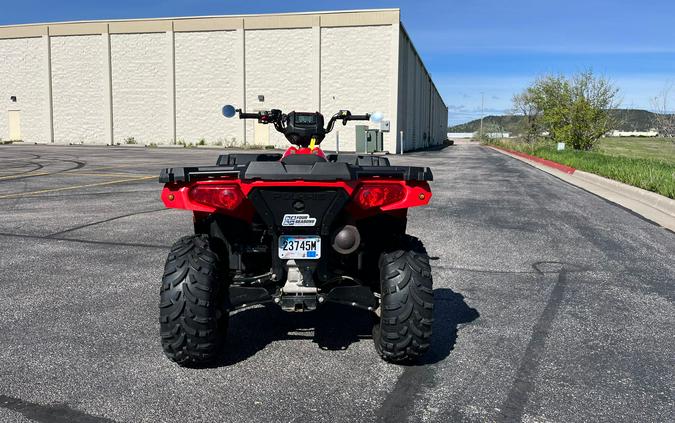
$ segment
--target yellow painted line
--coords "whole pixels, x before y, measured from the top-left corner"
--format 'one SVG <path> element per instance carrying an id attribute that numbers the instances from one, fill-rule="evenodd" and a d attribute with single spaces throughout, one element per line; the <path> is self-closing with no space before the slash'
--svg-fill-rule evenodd
<path id="1" fill-rule="evenodd" d="M 41 176 L 48 175 L 51 173 L 47 172 L 42 172 L 38 173 L 29 173 L 18 175 L 12 175 L 4 176 L 0 177 L 0 180 L 4 180 L 22 178 L 36 176 Z"/>
<path id="2" fill-rule="evenodd" d="M 84 176 L 114 176 L 119 177 L 123 176 L 128 177 L 133 177 L 137 176 L 140 177 L 149 176 L 153 176 L 145 174 L 123 173 L 111 173 L 101 172 L 103 173 L 94 172 L 90 173 L 78 172 L 77 173 L 68 171 L 69 172 L 65 172 L 58 174 L 61 175 Z"/>
<path id="3" fill-rule="evenodd" d="M 153 164 L 143 163 L 135 163 L 131 164 L 106 165 L 88 164 L 82 168 L 73 170 L 72 172 L 87 171 L 93 171 L 109 169 L 116 168 L 131 168 L 136 167 L 153 166 Z"/>
<path id="4" fill-rule="evenodd" d="M 90 173 L 70 171 L 56 171 L 54 172 L 49 172 L 29 173 L 18 175 L 0 176 L 0 180 L 7 180 L 23 178 L 32 177 L 51 175 L 62 175 L 85 176 L 112 176 L 116 177 L 127 176 L 149 176 L 151 175 L 146 175 L 130 173 Z"/>
<path id="5" fill-rule="evenodd" d="M 57 188 L 26 192 L 0 195 L 0 199 L 9 198 L 15 198 L 36 195 L 47 193 L 57 192 L 69 190 L 99 186 L 109 185 L 127 182 L 146 180 L 152 178 L 157 178 L 154 176 L 143 176 L 145 177 L 140 177 L 109 181 L 97 183 L 77 185 Z"/>

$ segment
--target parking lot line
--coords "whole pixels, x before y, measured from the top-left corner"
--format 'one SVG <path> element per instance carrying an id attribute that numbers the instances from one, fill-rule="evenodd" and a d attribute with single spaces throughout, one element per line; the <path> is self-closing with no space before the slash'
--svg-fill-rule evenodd
<path id="1" fill-rule="evenodd" d="M 52 175 L 59 174 L 63 175 L 67 175 L 96 176 L 114 176 L 118 177 L 123 176 L 151 176 L 149 175 L 143 175 L 131 173 L 123 173 L 119 172 L 115 173 L 110 172 L 110 173 L 103 172 L 101 173 L 95 171 L 99 169 L 95 169 L 89 172 L 68 171 L 43 172 L 22 174 L 18 175 L 14 175 L 0 176 L 0 180 L 4 180 L 21 179 L 32 177 Z"/>
<path id="2" fill-rule="evenodd" d="M 71 172 L 90 171 L 94 171 L 110 169 L 123 168 L 134 168 L 144 166 L 151 166 L 154 164 L 146 163 L 135 163 L 131 164 L 105 165 L 89 164 L 84 168 L 76 169 Z"/>
<path id="3" fill-rule="evenodd" d="M 40 172 L 38 173 L 32 173 L 16 175 L 0 176 L 0 180 L 9 180 L 13 179 L 30 177 L 37 176 L 42 176 L 51 174 L 48 172 Z"/>
<path id="4" fill-rule="evenodd" d="M 145 176 L 141 177 L 131 178 L 103 182 L 90 184 L 85 184 L 69 186 L 57 188 L 33 191 L 28 192 L 16 193 L 0 195 L 0 199 L 22 197 L 42 194 L 47 193 L 64 191 L 90 187 L 116 184 L 120 183 L 145 180 L 157 177 L 155 176 Z"/>
<path id="5" fill-rule="evenodd" d="M 81 172 L 72 172 L 63 172 L 62 175 L 86 176 L 114 176 L 118 177 L 125 176 L 136 176 L 140 177 L 147 176 L 155 176 L 153 175 L 142 174 L 126 173 L 108 173 L 104 172 L 100 173 L 96 172 L 89 173 Z"/>

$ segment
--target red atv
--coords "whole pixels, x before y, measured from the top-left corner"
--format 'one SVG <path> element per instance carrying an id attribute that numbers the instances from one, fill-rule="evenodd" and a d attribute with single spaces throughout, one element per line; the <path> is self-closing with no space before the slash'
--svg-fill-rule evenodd
<path id="1" fill-rule="evenodd" d="M 324 128 L 324 117 L 319 113 L 269 111 L 248 114 L 225 105 L 223 115 L 271 124 L 293 144 L 284 154 L 226 154 L 219 157 L 216 166 L 172 168 L 162 170 L 159 181 L 165 184 L 161 197 L 166 207 L 193 210 L 195 234 L 181 238 L 173 245 L 166 261 L 160 296 L 161 341 L 165 354 L 180 365 L 199 366 L 217 359 L 223 350 L 229 314 L 232 310 L 264 303 L 274 303 L 288 312 L 310 311 L 330 301 L 370 310 L 379 318 L 373 329 L 373 339 L 378 353 L 389 362 L 406 362 L 416 359 L 429 349 L 432 330 L 433 291 L 429 258 L 421 241 L 406 234 L 407 208 L 427 205 L 432 195 L 428 183 L 433 178 L 429 168 L 390 165 L 386 157 L 370 155 L 325 154 L 318 146 L 337 121 L 370 120 L 370 115 L 353 115 L 345 109 L 334 115 Z"/>

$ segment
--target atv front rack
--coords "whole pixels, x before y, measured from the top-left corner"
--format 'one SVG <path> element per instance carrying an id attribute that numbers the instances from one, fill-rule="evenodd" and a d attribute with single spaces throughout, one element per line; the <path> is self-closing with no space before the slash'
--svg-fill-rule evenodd
<path id="1" fill-rule="evenodd" d="M 327 156 L 327 161 L 321 161 L 305 164 L 297 164 L 283 163 L 281 154 L 252 154 L 229 154 L 220 156 L 216 166 L 166 168 L 161 170 L 159 183 L 187 183 L 198 180 L 228 177 L 245 181 L 263 180 L 274 181 L 289 181 L 296 180 L 313 181 L 356 180 L 364 178 L 374 178 L 393 179 L 409 181 L 433 181 L 433 175 L 430 169 L 426 167 L 402 166 L 391 166 L 386 157 L 331 154 Z"/>

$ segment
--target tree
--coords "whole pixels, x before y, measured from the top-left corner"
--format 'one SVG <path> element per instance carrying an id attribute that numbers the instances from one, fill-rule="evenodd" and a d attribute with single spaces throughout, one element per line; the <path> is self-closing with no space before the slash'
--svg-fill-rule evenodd
<path id="1" fill-rule="evenodd" d="M 673 84 L 668 84 L 659 95 L 652 100 L 652 102 L 655 114 L 655 123 L 660 136 L 671 138 L 675 143 L 675 113 L 671 110 L 669 110 L 669 99 L 670 93 L 673 88 Z"/>
<path id="2" fill-rule="evenodd" d="M 542 131 L 540 122 L 541 112 L 534 100 L 534 94 L 531 88 L 528 88 L 521 93 L 515 95 L 512 99 L 514 114 L 522 115 L 524 118 L 521 125 L 521 133 L 525 141 L 529 144 L 533 144 L 540 135 Z"/>
<path id="3" fill-rule="evenodd" d="M 574 149 L 583 150 L 591 150 L 602 136 L 612 129 L 613 121 L 610 110 L 617 107 L 618 103 L 617 99 L 618 89 L 608 80 L 602 77 L 595 77 L 591 71 L 585 71 L 568 78 L 561 76 L 547 76 L 540 78 L 531 86 L 518 96 L 514 97 L 514 105 L 523 110 L 523 104 L 517 104 L 515 100 L 520 103 L 525 102 L 526 109 L 535 114 L 533 119 L 548 135 L 553 141 L 569 143 Z"/>

